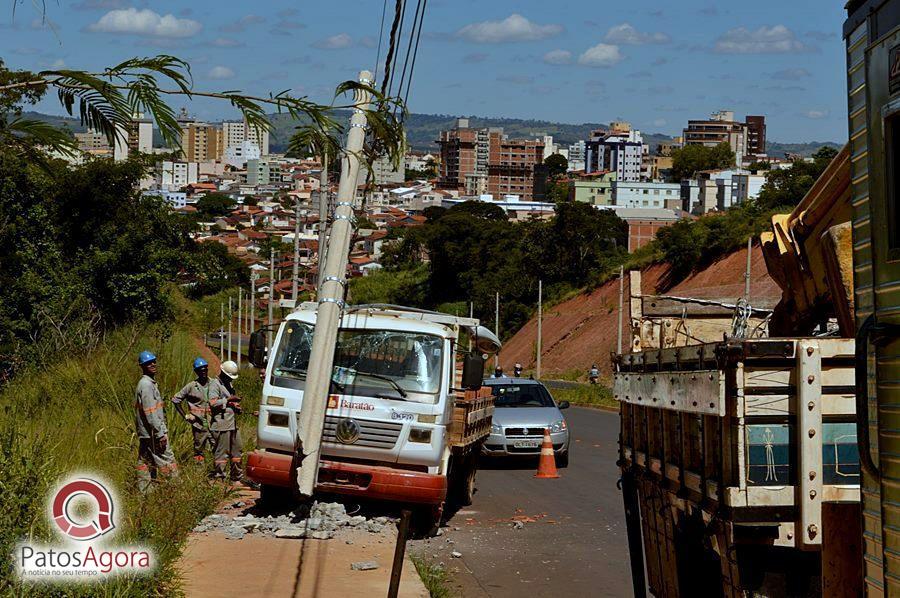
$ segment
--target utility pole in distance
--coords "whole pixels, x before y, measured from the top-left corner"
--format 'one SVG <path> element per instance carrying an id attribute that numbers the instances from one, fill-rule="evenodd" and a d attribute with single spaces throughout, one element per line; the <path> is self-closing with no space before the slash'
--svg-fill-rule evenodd
<path id="1" fill-rule="evenodd" d="M 538 306 L 537 329 L 537 344 L 536 367 L 536 371 L 535 378 L 539 380 L 541 377 L 542 334 L 542 280 L 539 280 L 538 295 Z"/>
<path id="2" fill-rule="evenodd" d="M 495 297 L 495 335 L 499 340 L 499 292 L 496 292 Z M 499 352 L 494 355 L 494 362 L 495 370 L 499 365 Z"/>
<path id="3" fill-rule="evenodd" d="M 242 336 L 243 321 L 242 320 L 243 312 L 242 308 L 243 304 L 243 290 L 239 286 L 239 290 L 237 306 L 237 341 L 236 360 L 238 368 L 240 370 L 241 362 Z"/>
<path id="4" fill-rule="evenodd" d="M 328 395 L 332 379 L 334 353 L 345 293 L 347 265 L 353 226 L 353 205 L 360 166 L 359 156 L 365 139 L 366 116 L 363 110 L 367 108 L 370 100 L 368 92 L 358 91 L 355 100 L 359 108 L 354 109 L 346 143 L 334 219 L 328 241 L 329 247 L 325 254 L 324 271 L 320 260 L 321 283 L 317 295 L 317 316 L 309 362 L 303 402 L 301 408 L 294 448 L 299 451 L 300 463 L 298 474 L 299 492 L 305 496 L 312 496 L 318 471 L 321 440 Z M 359 81 L 371 86 L 373 77 L 369 71 L 361 71 Z"/>
<path id="5" fill-rule="evenodd" d="M 233 328 L 233 297 L 229 295 L 228 310 L 228 321 L 227 344 L 228 345 L 227 352 L 228 360 L 232 360 Z"/>
<path id="6" fill-rule="evenodd" d="M 623 331 L 624 287 L 624 266 L 620 266 L 619 281 L 618 321 L 617 348 L 617 354 L 621 354 L 622 352 Z"/>

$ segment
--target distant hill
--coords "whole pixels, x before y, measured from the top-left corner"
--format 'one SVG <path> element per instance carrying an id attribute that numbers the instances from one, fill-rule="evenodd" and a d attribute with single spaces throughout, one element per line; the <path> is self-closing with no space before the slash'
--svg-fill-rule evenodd
<path id="1" fill-rule="evenodd" d="M 555 142 L 565 146 L 587 138 L 592 130 L 607 127 L 605 123 L 589 123 L 573 124 L 525 119 L 488 118 L 468 115 L 470 127 L 502 127 L 511 138 L 533 138 L 551 134 Z M 453 128 L 458 116 L 411 113 L 406 122 L 408 143 L 413 149 L 427 151 L 437 150 L 436 141 L 441 131 Z M 277 153 L 285 152 L 289 139 L 298 123 L 286 114 L 273 114 L 269 116 L 274 128 L 270 133 L 270 151 Z M 835 142 L 784 143 L 769 141 L 767 151 L 770 156 L 781 157 L 785 152 L 809 156 L 823 146 L 842 147 Z M 26 111 L 23 117 L 46 121 L 55 125 L 67 128 L 73 132 L 80 132 L 84 130 L 78 119 Z M 662 142 L 671 142 L 672 137 L 664 134 L 643 132 L 643 138 L 652 148 Z M 349 111 L 339 111 L 336 118 L 345 120 L 349 118 Z M 161 146 L 162 140 L 154 129 L 154 145 Z"/>

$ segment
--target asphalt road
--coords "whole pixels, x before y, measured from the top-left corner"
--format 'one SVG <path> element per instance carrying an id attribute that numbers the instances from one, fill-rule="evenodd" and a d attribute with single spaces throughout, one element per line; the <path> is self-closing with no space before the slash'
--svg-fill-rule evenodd
<path id="1" fill-rule="evenodd" d="M 621 495 L 615 486 L 618 479 L 617 457 L 618 415 L 610 412 L 573 407 L 565 413 L 574 438 L 569 468 L 560 471 L 561 479 L 533 479 L 535 460 L 505 464 L 484 464 L 477 474 L 477 492 L 473 505 L 457 512 L 439 537 L 411 542 L 412 548 L 430 560 L 443 563 L 450 570 L 456 590 L 464 597 L 521 598 L 568 596 L 632 596 L 627 541 Z M 525 525 L 517 529 L 516 520 L 522 521 Z M 453 558 L 452 551 L 461 553 L 461 557 Z"/>

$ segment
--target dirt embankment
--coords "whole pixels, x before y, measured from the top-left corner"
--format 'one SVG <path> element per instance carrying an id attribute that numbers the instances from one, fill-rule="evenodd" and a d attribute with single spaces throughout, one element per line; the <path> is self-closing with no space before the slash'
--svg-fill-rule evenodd
<path id="1" fill-rule="evenodd" d="M 617 277 L 588 293 L 583 293 L 544 311 L 542 331 L 543 337 L 543 353 L 542 362 L 543 376 L 559 375 L 575 370 L 585 373 L 595 362 L 606 375 L 610 370 L 610 353 L 615 351 L 617 342 L 619 282 Z M 665 291 L 665 295 L 698 297 L 732 302 L 743 295 L 747 254 L 746 248 L 734 252 Z M 502 367 L 508 372 L 517 361 L 529 370 L 535 366 L 537 325 L 536 318 L 532 319 L 504 344 L 500 357 Z M 775 304 L 782 293 L 768 274 L 761 249 L 754 245 L 751 257 L 751 303 L 762 300 L 769 304 Z M 666 280 L 667 269 L 665 265 L 654 265 L 642 270 L 642 292 L 646 294 L 663 293 L 658 287 Z M 627 347 L 630 339 L 629 322 L 629 284 L 627 274 L 624 282 L 625 306 L 623 344 Z"/>

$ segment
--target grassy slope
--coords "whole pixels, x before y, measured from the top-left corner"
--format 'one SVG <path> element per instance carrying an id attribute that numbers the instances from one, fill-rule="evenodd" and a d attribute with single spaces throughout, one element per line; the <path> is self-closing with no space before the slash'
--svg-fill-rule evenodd
<path id="1" fill-rule="evenodd" d="M 60 478 L 74 471 L 97 473 L 113 484 L 118 496 L 118 532 L 113 539 L 117 543 L 141 542 L 155 549 L 160 564 L 154 576 L 138 578 L 120 577 L 110 583 L 54 588 L 54 593 L 72 595 L 143 596 L 178 594 L 178 579 L 174 565 L 190 529 L 228 495 L 225 487 L 208 482 L 206 472 L 189 465 L 192 444 L 188 427 L 167 404 L 171 444 L 181 468 L 181 475 L 144 496 L 136 491 L 134 474 L 137 446 L 134 431 L 133 388 L 140 374 L 134 359 L 140 349 L 151 349 L 159 356 L 160 372 L 157 379 L 166 400 L 191 377 L 191 361 L 197 353 L 195 332 L 186 317 L 181 324 L 170 328 L 158 325 L 126 327 L 111 334 L 99 349 L 87 354 L 71 355 L 42 370 L 18 377 L 0 392 L 0 594 L 47 595 L 47 586 L 22 587 L 12 582 L 10 552 L 14 543 L 23 538 L 53 540 L 45 513 L 47 495 Z M 246 370 L 237 391 L 247 396 L 246 413 L 252 413 L 257 407 L 259 381 L 251 370 Z M 241 424 L 245 434 L 254 434 L 255 418 L 245 415 Z M 184 302 L 181 307 L 190 314 L 192 307 Z"/>

